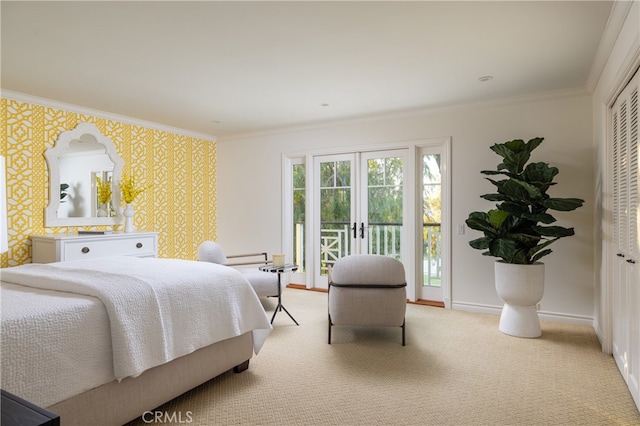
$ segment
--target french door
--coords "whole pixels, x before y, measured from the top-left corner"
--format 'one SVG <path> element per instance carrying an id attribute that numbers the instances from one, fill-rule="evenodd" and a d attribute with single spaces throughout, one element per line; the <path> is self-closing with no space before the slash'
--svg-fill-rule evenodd
<path id="1" fill-rule="evenodd" d="M 315 196 L 313 228 L 315 245 L 314 254 L 314 282 L 316 288 L 328 288 L 327 272 L 330 266 L 341 257 L 351 254 L 365 253 L 386 255 L 403 261 L 408 250 L 404 237 L 404 227 L 407 222 L 405 167 L 408 149 L 399 150 L 359 152 L 331 155 L 314 156 L 314 192 Z"/>
<path id="2" fill-rule="evenodd" d="M 283 208 L 283 250 L 300 269 L 291 277 L 293 283 L 311 288 L 326 289 L 328 285 L 327 270 L 336 260 L 348 254 L 369 253 L 391 256 L 403 262 L 407 281 L 407 296 L 411 301 L 424 300 L 442 302 L 447 307 L 451 307 L 450 261 L 450 138 L 436 138 L 391 144 L 381 149 L 372 148 L 340 153 L 299 153 L 284 157 L 283 166 L 284 187 Z"/>

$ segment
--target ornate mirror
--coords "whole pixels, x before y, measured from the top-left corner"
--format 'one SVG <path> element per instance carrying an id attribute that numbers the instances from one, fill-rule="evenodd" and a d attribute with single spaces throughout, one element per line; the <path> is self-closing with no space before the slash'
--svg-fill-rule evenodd
<path id="1" fill-rule="evenodd" d="M 49 201 L 45 211 L 45 227 L 66 226 L 116 225 L 121 223 L 119 183 L 124 162 L 118 154 L 112 141 L 100 133 L 97 127 L 90 123 L 80 123 L 73 129 L 60 134 L 54 146 L 46 150 L 44 154 L 49 169 Z"/>

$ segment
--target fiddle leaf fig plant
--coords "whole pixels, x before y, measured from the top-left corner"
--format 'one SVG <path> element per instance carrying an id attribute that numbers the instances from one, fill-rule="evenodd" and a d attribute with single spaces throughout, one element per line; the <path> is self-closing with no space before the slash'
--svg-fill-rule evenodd
<path id="1" fill-rule="evenodd" d="M 520 264 L 532 264 L 552 252 L 547 246 L 561 238 L 574 235 L 574 229 L 557 226 L 546 226 L 557 221 L 547 210 L 571 211 L 583 206 L 584 200 L 576 198 L 552 198 L 546 192 L 551 186 L 557 184 L 553 180 L 560 170 L 543 162 L 528 163 L 532 151 L 542 143 L 543 138 L 538 137 L 525 142 L 519 139 L 493 145 L 490 149 L 503 158 L 496 170 L 487 170 L 481 171 L 497 189 L 496 193 L 484 194 L 481 198 L 496 202 L 496 208 L 485 212 L 471 212 L 465 222 L 469 228 L 483 232 L 484 236 L 470 241 L 470 246 L 479 250 L 484 250 L 483 255 L 501 258 L 505 263 Z M 503 180 L 497 180 L 492 176 L 503 176 Z"/>

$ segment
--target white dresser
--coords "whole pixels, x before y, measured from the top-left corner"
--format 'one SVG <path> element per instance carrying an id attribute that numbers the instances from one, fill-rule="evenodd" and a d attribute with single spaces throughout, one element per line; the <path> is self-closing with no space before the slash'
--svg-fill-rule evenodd
<path id="1" fill-rule="evenodd" d="M 82 259 L 90 259 L 117 256 L 157 257 L 158 232 L 133 232 L 131 233 L 116 233 L 105 235 L 79 234 L 62 234 L 32 235 L 32 263 L 46 263 Z"/>

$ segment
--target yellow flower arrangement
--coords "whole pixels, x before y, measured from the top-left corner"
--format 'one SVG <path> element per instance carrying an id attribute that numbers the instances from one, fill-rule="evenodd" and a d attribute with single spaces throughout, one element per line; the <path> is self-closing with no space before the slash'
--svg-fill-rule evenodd
<path id="1" fill-rule="evenodd" d="M 112 193 L 111 179 L 105 180 L 107 181 L 102 181 L 101 177 L 96 176 L 97 190 L 97 196 L 99 204 L 105 204 L 109 203 L 111 199 Z"/>
<path id="2" fill-rule="evenodd" d="M 120 185 L 122 197 L 122 201 L 127 204 L 129 204 L 133 202 L 139 194 L 143 192 L 150 187 L 137 187 L 133 176 L 123 175 Z"/>

